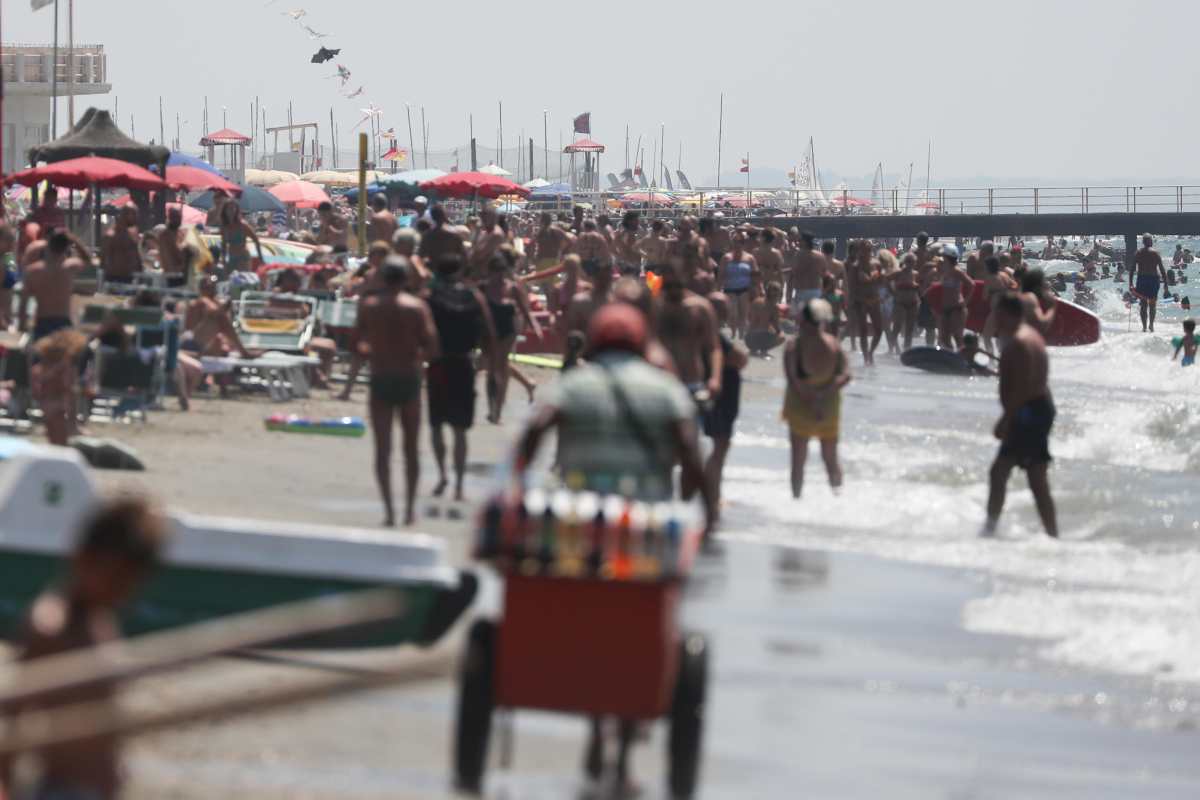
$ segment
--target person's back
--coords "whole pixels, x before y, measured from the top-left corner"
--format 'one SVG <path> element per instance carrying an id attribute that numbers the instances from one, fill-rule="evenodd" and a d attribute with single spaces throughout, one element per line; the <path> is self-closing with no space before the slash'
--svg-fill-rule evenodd
<path id="1" fill-rule="evenodd" d="M 373 374 L 388 374 L 418 370 L 424 358 L 436 356 L 436 337 L 431 343 L 426 335 L 426 322 L 432 319 L 429 307 L 424 301 L 405 292 L 393 293 L 386 291 L 378 291 L 362 299 L 359 312 L 364 318 L 365 339 L 369 349 L 369 360 Z"/>
<path id="2" fill-rule="evenodd" d="M 582 475 L 585 488 L 600 492 L 616 492 L 624 481 L 635 480 L 638 494 L 646 499 L 668 499 L 672 493 L 672 473 L 676 445 L 672 438 L 673 424 L 695 417 L 695 404 L 678 380 L 629 352 L 606 352 L 564 374 L 555 390 L 561 417 L 559 426 L 561 471 L 568 476 Z M 637 434 L 638 425 L 644 433 L 646 442 Z"/>
<path id="3" fill-rule="evenodd" d="M 21 305 L 21 322 L 24 327 L 28 301 L 33 299 L 37 305 L 33 336 L 35 340 L 62 328 L 71 326 L 71 299 L 75 276 L 84 267 L 82 259 L 70 255 L 71 242 L 65 234 L 57 231 L 48 242 L 42 259 L 30 265 L 25 273 Z"/>
<path id="4" fill-rule="evenodd" d="M 441 343 L 442 356 L 466 357 L 479 345 L 483 329 L 482 314 L 476 293 L 463 283 L 437 280 L 430 291 L 429 303 Z"/>

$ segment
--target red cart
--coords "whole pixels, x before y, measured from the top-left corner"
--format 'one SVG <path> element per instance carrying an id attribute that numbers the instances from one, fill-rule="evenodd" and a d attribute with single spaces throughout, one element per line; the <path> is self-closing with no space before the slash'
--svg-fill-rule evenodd
<path id="1" fill-rule="evenodd" d="M 481 790 L 494 709 L 522 708 L 643 721 L 667 718 L 669 724 L 668 777 L 671 798 L 692 798 L 697 783 L 707 680 L 708 648 L 703 636 L 682 634 L 677 626 L 682 576 L 651 580 L 612 580 L 512 572 L 506 576 L 504 616 L 500 622 L 478 621 L 470 632 L 460 678 L 455 757 L 456 782 L 461 790 L 477 793 Z"/>

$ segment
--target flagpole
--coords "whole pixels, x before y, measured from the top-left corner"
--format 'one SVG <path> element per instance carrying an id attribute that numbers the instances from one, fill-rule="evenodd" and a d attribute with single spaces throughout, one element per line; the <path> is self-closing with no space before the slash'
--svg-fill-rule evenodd
<path id="1" fill-rule="evenodd" d="M 721 155 L 723 140 L 723 93 L 721 93 L 720 98 L 719 128 L 717 162 L 717 172 L 716 185 L 719 190 L 721 179 Z"/>
<path id="2" fill-rule="evenodd" d="M 750 178 L 751 174 L 750 169 L 750 155 L 747 151 L 746 162 L 746 197 L 747 203 L 746 208 L 747 212 L 747 216 L 749 216 L 751 211 L 750 192 Z"/>
<path id="3" fill-rule="evenodd" d="M 411 114 L 411 106 L 406 103 L 406 112 L 410 137 L 410 155 L 411 159 L 410 164 L 415 165 L 416 152 L 415 149 L 415 140 L 413 136 L 413 132 Z"/>
<path id="4" fill-rule="evenodd" d="M 498 166 L 503 167 L 503 118 L 502 101 L 498 101 L 499 115 L 499 140 L 500 148 L 497 156 Z"/>
<path id="5" fill-rule="evenodd" d="M 57 138 L 58 67 L 59 45 L 59 0 L 54 0 L 53 15 L 53 48 L 52 71 L 52 113 L 51 142 Z"/>
<path id="6" fill-rule="evenodd" d="M 544 179 L 548 181 L 549 172 L 548 159 L 548 111 L 544 109 L 543 114 L 544 142 Z"/>
<path id="7" fill-rule="evenodd" d="M 69 0 L 68 5 L 68 89 L 69 93 L 68 106 L 68 118 L 69 126 L 73 129 L 75 122 L 74 90 L 75 78 L 74 49 L 73 23 L 74 19 L 74 0 Z"/>

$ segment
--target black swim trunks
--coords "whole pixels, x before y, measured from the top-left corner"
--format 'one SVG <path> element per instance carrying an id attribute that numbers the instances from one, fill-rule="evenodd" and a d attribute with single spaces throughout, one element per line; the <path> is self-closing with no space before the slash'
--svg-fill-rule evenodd
<path id="1" fill-rule="evenodd" d="M 370 395 L 372 403 L 377 402 L 396 407 L 402 407 L 419 398 L 422 384 L 421 375 L 417 373 L 397 373 L 373 374 L 370 379 Z"/>
<path id="2" fill-rule="evenodd" d="M 39 316 L 35 323 L 32 335 L 32 340 L 36 341 L 48 336 L 60 330 L 72 327 L 72 321 L 67 317 L 61 317 L 53 316 L 43 317 Z"/>
<path id="3" fill-rule="evenodd" d="M 702 412 L 701 420 L 704 433 L 711 438 L 732 438 L 734 431 L 735 423 L 740 411 L 741 377 L 740 370 L 727 365 L 722 372 L 722 389 L 709 410 Z M 729 358 L 733 347 L 732 342 L 722 333 L 720 341 L 725 358 Z"/>
<path id="4" fill-rule="evenodd" d="M 469 356 L 446 356 L 430 363 L 427 371 L 429 416 L 431 425 L 447 424 L 455 428 L 468 429 L 473 426 L 476 396 L 475 385 L 475 368 Z"/>
<path id="5" fill-rule="evenodd" d="M 1048 446 L 1048 440 L 1056 415 L 1056 409 L 1051 398 L 1047 395 L 1028 402 L 1020 409 L 1010 423 L 1008 432 L 1000 447 L 999 456 L 1014 462 L 1024 470 L 1034 466 L 1048 464 L 1052 459 Z"/>

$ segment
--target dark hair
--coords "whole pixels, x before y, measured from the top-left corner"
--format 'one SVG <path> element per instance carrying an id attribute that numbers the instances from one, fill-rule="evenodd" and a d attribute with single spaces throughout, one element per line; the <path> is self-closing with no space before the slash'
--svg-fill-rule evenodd
<path id="1" fill-rule="evenodd" d="M 827 239 L 822 242 L 821 247 L 823 254 L 833 256 L 836 250 L 835 241 Z"/>
<path id="2" fill-rule="evenodd" d="M 497 251 L 490 258 L 487 265 L 489 272 L 495 271 L 506 272 L 510 267 L 510 263 L 508 258 L 502 253 Z"/>
<path id="3" fill-rule="evenodd" d="M 774 233 L 771 229 L 767 228 L 761 232 L 761 238 L 764 243 L 770 244 L 774 241 L 775 237 Z"/>
<path id="4" fill-rule="evenodd" d="M 435 271 L 440 275 L 447 277 L 454 276 L 462 267 L 462 260 L 458 255 L 452 254 L 445 254 L 436 259 L 434 266 Z"/>
<path id="5" fill-rule="evenodd" d="M 319 204 L 317 208 L 318 212 L 332 211 L 333 207 L 331 203 L 327 201 L 324 201 Z"/>
<path id="6" fill-rule="evenodd" d="M 664 222 L 660 219 L 655 219 L 652 223 L 652 230 L 655 232 L 661 232 L 665 226 Z"/>
<path id="7" fill-rule="evenodd" d="M 714 222 L 712 218 L 708 217 L 704 217 L 699 220 L 698 229 L 701 234 L 706 234 L 714 229 Z"/>
<path id="8" fill-rule="evenodd" d="M 640 216 L 638 212 L 633 210 L 625 212 L 622 218 L 622 225 L 627 228 L 637 229 L 640 224 Z"/>
<path id="9" fill-rule="evenodd" d="M 127 497 L 107 502 L 96 511 L 84 528 L 78 541 L 77 550 L 83 554 L 115 556 L 140 568 L 149 568 L 155 564 L 167 535 L 165 522 L 145 501 L 137 498 Z"/>
<path id="10" fill-rule="evenodd" d="M 1020 297 L 1016 292 L 1006 291 L 997 302 L 996 309 L 1000 311 L 1016 317 L 1023 317 L 1024 313 L 1024 308 Z"/>
<path id="11" fill-rule="evenodd" d="M 928 242 L 930 237 L 928 233 L 922 231 L 917 234 L 916 239 L 918 246 L 924 247 Z"/>
<path id="12" fill-rule="evenodd" d="M 1027 269 L 1021 279 L 1021 291 L 1037 294 L 1044 290 L 1045 280 L 1045 276 L 1043 271 L 1039 268 Z"/>
<path id="13" fill-rule="evenodd" d="M 289 268 L 280 271 L 277 282 L 281 285 L 284 281 L 293 279 L 298 282 L 301 282 L 300 274 L 296 270 Z"/>
<path id="14" fill-rule="evenodd" d="M 594 220 L 589 219 L 583 222 L 583 230 L 589 232 L 593 232 L 597 231 L 597 226 Z"/>
<path id="15" fill-rule="evenodd" d="M 807 230 L 800 233 L 800 239 L 809 249 L 813 249 L 815 246 L 815 234 Z"/>
<path id="16" fill-rule="evenodd" d="M 447 216 L 444 208 L 440 205 L 435 205 L 429 210 L 430 216 L 436 226 L 444 225 L 447 220 Z"/>
<path id="17" fill-rule="evenodd" d="M 417 232 L 422 234 L 426 233 L 432 229 L 432 225 L 427 219 L 421 218 L 416 223 L 415 228 Z"/>
<path id="18" fill-rule="evenodd" d="M 1001 267 L 1000 259 L 994 255 L 986 257 L 985 262 L 985 266 L 988 273 L 993 274 L 999 274 Z"/>
<path id="19" fill-rule="evenodd" d="M 410 267 L 408 259 L 402 256 L 394 255 L 388 257 L 378 272 L 384 285 L 391 287 L 400 287 L 405 285 L 409 282 L 410 274 Z"/>
<path id="20" fill-rule="evenodd" d="M 67 252 L 71 244 L 71 240 L 66 231 L 60 228 L 56 228 L 52 230 L 47 238 L 47 249 L 51 254 L 58 255 L 62 255 Z"/>
<path id="21" fill-rule="evenodd" d="M 963 339 L 964 345 L 968 346 L 977 347 L 979 342 L 979 338 L 976 334 L 968 332 L 969 333 L 964 333 Z"/>
<path id="22" fill-rule="evenodd" d="M 1189 318 L 1184 320 L 1183 324 L 1183 328 L 1186 332 L 1191 333 L 1195 331 L 1196 323 L 1194 319 Z"/>
<path id="23" fill-rule="evenodd" d="M 376 193 L 370 200 L 371 206 L 377 210 L 383 210 L 387 208 L 388 202 L 384 195 Z"/>

